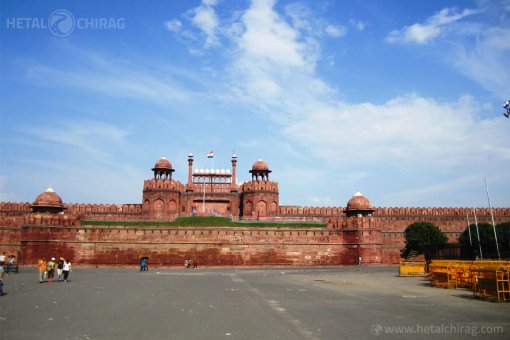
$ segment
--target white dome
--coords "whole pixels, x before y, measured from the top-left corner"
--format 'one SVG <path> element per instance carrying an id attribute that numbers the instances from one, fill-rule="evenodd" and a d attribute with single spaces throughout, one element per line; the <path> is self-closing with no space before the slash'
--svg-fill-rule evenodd
<path id="1" fill-rule="evenodd" d="M 226 174 L 230 174 L 230 170 L 227 169 L 226 172 Z"/>
<path id="2" fill-rule="evenodd" d="M 200 169 L 199 172 L 201 174 L 205 173 L 204 172 L 204 169 Z"/>
<path id="3" fill-rule="evenodd" d="M 225 169 L 222 169 L 220 173 L 223 174 L 227 173 L 226 172 Z"/>
<path id="4" fill-rule="evenodd" d="M 210 170 L 209 169 L 205 169 L 205 174 L 209 174 L 210 172 Z"/>

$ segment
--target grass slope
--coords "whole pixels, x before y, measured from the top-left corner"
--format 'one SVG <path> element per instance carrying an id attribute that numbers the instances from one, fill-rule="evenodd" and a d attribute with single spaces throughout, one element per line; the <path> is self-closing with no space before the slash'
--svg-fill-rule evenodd
<path id="1" fill-rule="evenodd" d="M 229 218 L 208 216 L 195 216 L 191 217 L 182 217 L 178 218 L 174 221 L 108 221 L 86 220 L 81 221 L 82 225 L 96 226 L 97 225 L 106 226 L 145 226 L 149 227 L 154 226 L 166 226 L 193 227 L 197 226 L 204 227 L 264 227 L 279 228 L 283 227 L 302 228 L 321 228 L 326 226 L 326 224 L 321 222 L 281 222 L 259 221 L 250 221 L 232 222 Z"/>

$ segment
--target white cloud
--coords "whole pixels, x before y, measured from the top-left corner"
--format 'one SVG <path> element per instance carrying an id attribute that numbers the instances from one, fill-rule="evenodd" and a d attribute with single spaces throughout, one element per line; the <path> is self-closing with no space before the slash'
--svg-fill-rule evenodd
<path id="1" fill-rule="evenodd" d="M 347 33 L 345 28 L 341 26 L 335 26 L 330 24 L 326 26 L 325 32 L 330 36 L 334 38 L 342 37 L 346 35 L 346 33 Z"/>
<path id="2" fill-rule="evenodd" d="M 267 61 L 284 66 L 304 66 L 306 61 L 303 57 L 302 52 L 304 45 L 299 40 L 299 33 L 291 27 L 288 23 L 281 19 L 277 13 L 273 10 L 274 0 L 253 1 L 251 6 L 245 13 L 241 19 L 246 29 L 239 38 L 238 42 L 241 49 L 245 55 L 263 61 Z"/>
<path id="3" fill-rule="evenodd" d="M 453 51 L 447 56 L 448 60 L 463 73 L 478 82 L 485 88 L 502 100 L 508 99 L 508 95 L 510 92 L 510 78 L 506 76 L 508 68 L 508 62 L 510 59 L 510 28 L 492 27 L 487 27 L 476 32 L 476 38 L 474 45 L 459 43 L 453 45 Z"/>
<path id="4" fill-rule="evenodd" d="M 498 21 L 491 17 L 491 21 L 484 20 L 459 22 L 464 18 L 476 14 L 503 12 L 504 3 L 497 3 L 490 7 L 478 9 L 465 9 L 460 13 L 453 9 L 446 8 L 427 19 L 424 24 L 417 23 L 392 32 L 387 36 L 386 41 L 392 43 L 415 43 L 419 45 L 426 45 L 439 37 L 443 37 L 443 44 L 438 48 L 429 52 L 437 55 L 459 71 L 477 82 L 488 91 L 502 100 L 505 100 L 510 92 L 510 78 L 505 76 L 510 55 L 510 28 L 505 20 Z"/>
<path id="5" fill-rule="evenodd" d="M 216 3 L 216 1 L 210 0 L 203 0 L 201 5 L 192 10 L 192 16 L 191 20 L 194 25 L 198 28 L 206 35 L 206 39 L 204 47 L 208 47 L 213 45 L 217 45 L 219 42 L 217 35 L 217 30 L 219 23 L 218 18 L 213 7 Z"/>
<path id="6" fill-rule="evenodd" d="M 445 8 L 434 15 L 428 18 L 424 24 L 420 23 L 416 23 L 398 30 L 391 31 L 386 39 L 387 42 L 394 43 L 408 43 L 427 44 L 444 33 L 448 25 L 456 22 L 465 17 L 478 13 L 478 10 L 469 9 L 465 9 L 459 14 L 454 8 Z"/>
<path id="7" fill-rule="evenodd" d="M 177 32 L 181 31 L 182 27 L 182 23 L 181 21 L 177 19 L 172 19 L 174 20 L 169 20 L 164 22 L 164 25 L 167 30 L 171 32 Z"/>
<path id="8" fill-rule="evenodd" d="M 467 166 L 480 165 L 480 153 L 499 161 L 510 162 L 510 148 L 504 146 L 507 139 L 505 128 L 500 123 L 503 118 L 479 121 L 476 117 L 478 113 L 476 104 L 469 98 L 462 98 L 457 102 L 442 103 L 415 95 L 410 95 L 393 99 L 381 105 L 368 103 L 352 104 L 325 105 L 309 112 L 284 128 L 285 135 L 298 143 L 309 146 L 319 158 L 346 159 L 364 166 L 381 162 L 404 162 L 411 165 L 424 165 L 429 162 L 442 167 L 447 171 L 463 165 Z"/>
<path id="9" fill-rule="evenodd" d="M 154 70 L 134 65 L 122 60 L 114 60 L 102 56 L 89 54 L 69 48 L 73 53 L 80 54 L 80 65 L 70 69 L 56 68 L 33 64 L 28 64 L 27 78 L 34 83 L 43 86 L 47 85 L 56 86 L 69 86 L 80 88 L 110 96 L 121 98 L 136 98 L 169 106 L 173 106 L 190 100 L 197 95 L 182 86 L 176 78 L 185 78 L 189 81 L 198 82 L 191 74 L 167 68 Z"/>
<path id="10" fill-rule="evenodd" d="M 366 27 L 366 23 L 363 22 L 358 20 L 350 19 L 349 22 L 349 24 L 359 31 L 363 31 Z"/>
<path id="11" fill-rule="evenodd" d="M 108 150 L 113 146 L 116 148 L 126 142 L 126 138 L 130 132 L 130 128 L 120 128 L 116 126 L 98 121 L 84 120 L 82 121 L 76 121 L 62 122 L 60 125 L 49 128 L 41 127 L 24 129 L 24 132 L 39 140 L 47 142 L 51 144 L 59 144 L 74 148 L 80 152 L 84 152 L 90 156 L 108 160 Z"/>

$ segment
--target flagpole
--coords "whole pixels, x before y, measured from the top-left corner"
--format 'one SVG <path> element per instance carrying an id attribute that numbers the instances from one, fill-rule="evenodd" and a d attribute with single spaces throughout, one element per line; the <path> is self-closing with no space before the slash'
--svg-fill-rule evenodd
<path id="1" fill-rule="evenodd" d="M 469 216 L 467 212 L 466 217 L 467 215 L 467 221 L 468 229 L 470 244 L 472 247 L 472 238 L 470 228 Z"/>
<path id="2" fill-rule="evenodd" d="M 477 209 L 473 208 L 474 213 L 475 223 L 477 234 L 479 245 L 480 259 L 483 260 L 482 250 L 480 238 L 479 233 L 478 224 L 476 214 L 476 210 Z"/>
<path id="3" fill-rule="evenodd" d="M 491 217 L 493 228 L 494 235 L 495 239 L 497 252 L 498 256 L 498 259 L 501 260 L 497 236 L 493 214 L 489 193 L 488 189 L 487 182 L 486 178 L 484 178 L 487 195 L 488 202 L 490 210 Z"/>
<path id="4" fill-rule="evenodd" d="M 203 183 L 204 187 L 203 194 L 203 213 L 205 216 L 205 200 L 206 184 L 206 180 L 204 177 L 204 181 Z"/>

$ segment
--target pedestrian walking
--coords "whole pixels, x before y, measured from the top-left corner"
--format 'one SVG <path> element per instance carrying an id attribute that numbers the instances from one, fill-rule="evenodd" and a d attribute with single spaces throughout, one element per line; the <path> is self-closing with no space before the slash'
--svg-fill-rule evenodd
<path id="1" fill-rule="evenodd" d="M 58 274 L 57 280 L 60 281 L 63 276 L 63 272 L 64 258 L 62 257 L 60 257 L 57 263 L 57 267 L 56 265 L 57 271 L 57 276 Z"/>
<path id="2" fill-rule="evenodd" d="M 55 259 L 53 256 L 50 261 L 48 261 L 47 267 L 48 283 L 50 283 L 54 282 L 54 278 L 55 264 Z"/>
<path id="3" fill-rule="evenodd" d="M 141 272 L 145 271 L 146 263 L 146 258 L 144 257 L 142 257 L 140 261 L 140 272 Z"/>
<path id="4" fill-rule="evenodd" d="M 14 255 L 10 255 L 9 258 L 8 272 L 16 270 L 15 269 L 15 257 Z"/>
<path id="5" fill-rule="evenodd" d="M 68 282 L 68 278 L 69 274 L 72 270 L 71 267 L 71 263 L 69 259 L 66 259 L 64 262 L 63 268 L 64 282 Z"/>
<path id="6" fill-rule="evenodd" d="M 149 257 L 145 257 L 145 262 L 144 271 L 148 271 L 148 265 Z"/>
<path id="7" fill-rule="evenodd" d="M 5 294 L 3 290 L 3 288 L 4 274 L 5 276 L 4 271 L 3 262 L 0 262 L 0 296 L 6 295 Z"/>
<path id="8" fill-rule="evenodd" d="M 47 271 L 47 264 L 48 264 L 45 258 L 43 257 L 38 260 L 39 278 L 39 282 L 41 283 L 46 279 Z"/>
<path id="9" fill-rule="evenodd" d="M 362 265 L 362 258 L 360 255 L 358 258 L 358 269 L 361 269 Z"/>

